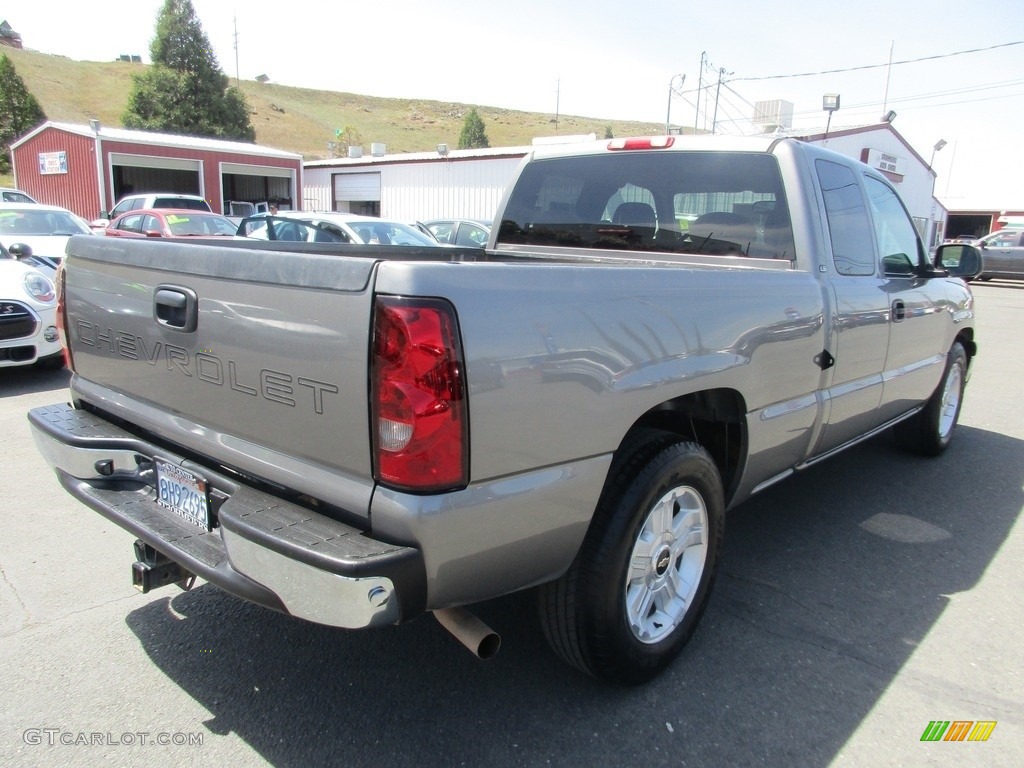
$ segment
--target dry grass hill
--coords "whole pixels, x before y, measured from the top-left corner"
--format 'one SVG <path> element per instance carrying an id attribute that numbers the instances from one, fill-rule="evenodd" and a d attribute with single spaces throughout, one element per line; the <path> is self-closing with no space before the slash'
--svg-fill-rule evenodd
<path id="1" fill-rule="evenodd" d="M 335 130 L 349 126 L 358 131 L 368 152 L 370 142 L 383 142 L 389 153 L 428 151 L 441 142 L 456 148 L 466 112 L 475 106 L 481 116 L 491 146 L 527 146 L 534 137 L 594 133 L 603 137 L 609 127 L 614 136 L 641 135 L 663 132 L 664 125 L 560 115 L 556 129 L 554 114 L 521 112 L 488 105 L 473 105 L 414 99 L 391 99 L 341 92 L 314 90 L 246 80 L 239 84 L 249 103 L 258 144 L 299 153 L 309 160 L 329 157 L 327 143 L 333 139 Z M 84 62 L 33 51 L 4 48 L 17 71 L 50 120 L 83 124 L 95 117 L 107 126 L 120 126 L 132 83 L 131 76 L 146 65 L 123 62 Z M 0 179 L 0 184 L 11 185 L 14 179 Z"/>

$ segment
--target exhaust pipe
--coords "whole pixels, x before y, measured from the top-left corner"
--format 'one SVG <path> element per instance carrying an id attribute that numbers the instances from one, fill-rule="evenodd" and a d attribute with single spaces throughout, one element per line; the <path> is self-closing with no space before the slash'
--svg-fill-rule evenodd
<path id="1" fill-rule="evenodd" d="M 464 609 L 457 607 L 434 610 L 433 614 L 441 625 L 478 658 L 485 660 L 494 656 L 500 648 L 500 636 L 477 617 Z"/>

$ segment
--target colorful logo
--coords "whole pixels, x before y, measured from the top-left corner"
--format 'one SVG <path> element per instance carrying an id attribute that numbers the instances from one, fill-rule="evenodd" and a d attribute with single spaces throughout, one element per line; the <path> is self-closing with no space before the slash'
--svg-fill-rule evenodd
<path id="1" fill-rule="evenodd" d="M 998 721 L 930 721 L 919 741 L 935 742 L 940 741 L 988 741 Z"/>

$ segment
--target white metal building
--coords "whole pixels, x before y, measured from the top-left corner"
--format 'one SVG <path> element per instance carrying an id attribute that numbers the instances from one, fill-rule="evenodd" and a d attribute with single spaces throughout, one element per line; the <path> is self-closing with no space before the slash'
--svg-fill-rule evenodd
<path id="1" fill-rule="evenodd" d="M 305 162 L 303 210 L 331 210 L 367 214 L 405 221 L 452 217 L 492 220 L 505 190 L 511 181 L 519 163 L 531 147 L 513 147 L 450 151 L 440 144 L 435 152 L 386 155 L 383 145 L 375 144 L 370 157 L 353 157 Z M 782 131 L 778 133 L 827 147 L 879 169 L 896 187 L 908 208 L 927 246 L 940 243 L 948 211 L 933 197 L 935 174 L 926 162 L 889 123 L 882 123 L 813 134 Z M 568 136 L 534 139 L 534 144 L 597 138 Z"/>
<path id="2" fill-rule="evenodd" d="M 911 214 L 926 245 L 931 246 L 941 242 L 948 211 L 934 196 L 935 173 L 926 160 L 886 121 L 878 124 L 834 130 L 827 133 L 797 135 L 791 131 L 787 134 L 857 159 L 882 172 L 896 188 Z"/>
<path id="3" fill-rule="evenodd" d="M 448 150 L 441 144 L 437 151 L 386 155 L 382 148 L 368 157 L 352 157 L 306 162 L 304 166 L 304 190 L 302 206 L 305 210 L 330 210 L 375 215 L 397 220 L 408 221 L 455 217 L 492 220 L 505 190 L 528 147 L 511 147 L 467 150 Z"/>

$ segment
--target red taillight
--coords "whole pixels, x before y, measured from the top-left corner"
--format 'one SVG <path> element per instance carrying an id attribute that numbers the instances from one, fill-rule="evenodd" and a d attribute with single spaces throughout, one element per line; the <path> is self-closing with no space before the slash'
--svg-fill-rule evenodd
<path id="1" fill-rule="evenodd" d="M 670 147 L 674 144 L 675 136 L 654 136 L 652 137 L 639 137 L 631 138 L 613 139 L 608 142 L 607 149 L 613 150 L 661 149 Z"/>
<path id="2" fill-rule="evenodd" d="M 65 363 L 69 369 L 74 370 L 70 342 L 70 335 L 67 321 L 65 284 L 66 280 L 64 263 L 62 260 L 57 268 L 54 280 L 57 300 L 56 313 L 56 320 L 59 338 L 64 351 Z"/>
<path id="3" fill-rule="evenodd" d="M 391 486 L 414 491 L 436 491 L 463 486 L 468 482 L 467 414 L 458 328 L 453 307 L 442 300 L 377 297 L 375 308 L 371 369 L 371 411 L 376 481 Z"/>

